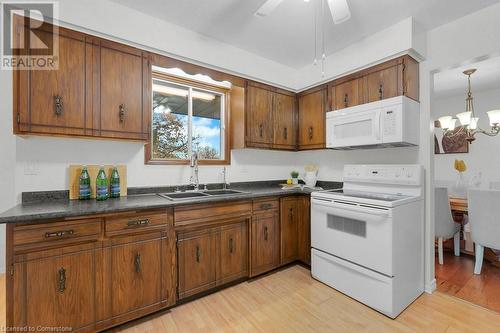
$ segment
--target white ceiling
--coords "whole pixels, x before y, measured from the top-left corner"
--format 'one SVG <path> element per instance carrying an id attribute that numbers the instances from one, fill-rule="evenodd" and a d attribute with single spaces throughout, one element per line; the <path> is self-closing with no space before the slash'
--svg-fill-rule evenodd
<path id="1" fill-rule="evenodd" d="M 312 62 L 314 55 L 314 6 L 321 7 L 321 0 L 284 0 L 268 17 L 259 17 L 252 15 L 266 0 L 150 0 L 146 1 L 128 0 L 111 0 L 116 2 L 191 30 L 296 69 L 301 68 Z M 326 54 L 331 54 L 359 40 L 411 16 L 427 30 L 458 18 L 500 1 L 495 0 L 348 0 L 352 15 L 351 20 L 335 26 L 325 5 Z"/>
<path id="2" fill-rule="evenodd" d="M 496 56 L 488 59 L 465 65 L 455 68 L 442 71 L 434 75 L 434 97 L 439 98 L 454 96 L 462 94 L 465 97 L 467 90 L 467 77 L 463 73 L 464 70 L 474 68 L 478 70 L 475 73 L 471 75 L 471 81 L 472 93 L 485 90 L 498 89 L 500 88 L 500 56 Z"/>

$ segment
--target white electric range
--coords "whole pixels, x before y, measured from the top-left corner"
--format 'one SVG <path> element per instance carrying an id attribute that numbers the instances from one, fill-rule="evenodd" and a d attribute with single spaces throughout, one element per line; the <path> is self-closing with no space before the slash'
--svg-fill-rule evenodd
<path id="1" fill-rule="evenodd" d="M 423 171 L 421 165 L 345 165 L 343 175 L 344 189 L 315 192 L 311 194 L 311 271 L 314 278 L 393 318 L 400 313 L 423 292 L 424 283 L 423 260 Z"/>

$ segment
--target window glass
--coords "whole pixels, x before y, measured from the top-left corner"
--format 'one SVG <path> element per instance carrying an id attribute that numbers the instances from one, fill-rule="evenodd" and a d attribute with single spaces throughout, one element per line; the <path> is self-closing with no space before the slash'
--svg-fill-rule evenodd
<path id="1" fill-rule="evenodd" d="M 209 160 L 218 159 L 222 159 L 222 149 L 223 145 L 222 124 L 223 124 L 222 117 L 223 113 L 222 104 L 222 95 L 201 90 L 192 89 L 192 106 L 193 110 L 192 125 L 192 144 L 193 150 L 197 151 L 200 159 L 205 159 Z"/>

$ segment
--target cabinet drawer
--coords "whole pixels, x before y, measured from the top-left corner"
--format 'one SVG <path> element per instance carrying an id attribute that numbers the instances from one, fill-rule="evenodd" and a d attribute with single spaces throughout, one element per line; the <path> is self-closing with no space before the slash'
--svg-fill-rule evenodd
<path id="1" fill-rule="evenodd" d="M 183 227 L 219 223 L 220 221 L 242 216 L 251 215 L 251 202 L 233 202 L 235 203 L 205 204 L 183 206 L 175 208 L 174 219 L 176 228 Z"/>
<path id="2" fill-rule="evenodd" d="M 164 211 L 159 212 L 136 212 L 128 214 L 106 218 L 105 229 L 106 236 L 110 236 L 128 234 L 141 233 L 145 231 L 150 231 L 162 229 L 172 225 L 172 215 Z"/>
<path id="3" fill-rule="evenodd" d="M 66 245 L 71 240 L 79 241 L 83 239 L 89 239 L 87 240 L 97 239 L 101 232 L 101 219 L 86 219 L 84 220 L 66 221 L 33 225 L 24 225 L 16 226 L 13 232 L 14 246 L 32 245 L 37 247 L 41 247 L 53 244 L 55 242 L 64 240 Z"/>
<path id="4" fill-rule="evenodd" d="M 254 200 L 253 203 L 253 211 L 255 212 L 260 211 L 273 210 L 277 210 L 279 207 L 279 199 L 275 198 L 265 198 L 267 199 L 258 200 Z"/>

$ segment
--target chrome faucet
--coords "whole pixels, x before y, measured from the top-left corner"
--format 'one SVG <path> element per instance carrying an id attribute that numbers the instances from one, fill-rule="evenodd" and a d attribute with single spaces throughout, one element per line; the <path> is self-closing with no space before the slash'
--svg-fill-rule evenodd
<path id="1" fill-rule="evenodd" d="M 195 191 L 199 191 L 199 180 L 198 159 L 198 153 L 194 150 L 191 155 L 190 164 L 191 172 L 190 181 L 190 185 L 193 186 Z"/>
<path id="2" fill-rule="evenodd" d="M 226 167 L 224 167 L 222 172 L 223 176 L 223 190 L 226 190 L 227 188 L 228 183 L 227 182 L 227 172 Z"/>

